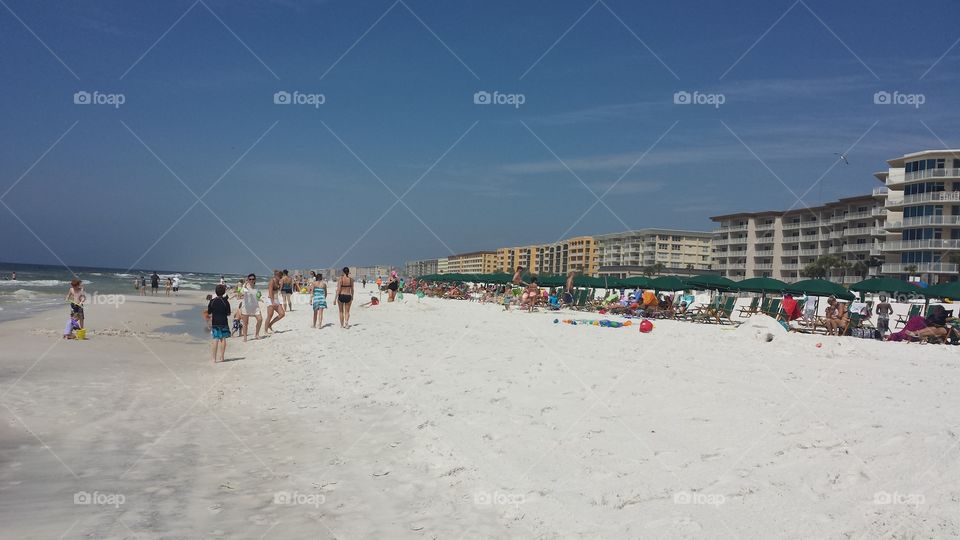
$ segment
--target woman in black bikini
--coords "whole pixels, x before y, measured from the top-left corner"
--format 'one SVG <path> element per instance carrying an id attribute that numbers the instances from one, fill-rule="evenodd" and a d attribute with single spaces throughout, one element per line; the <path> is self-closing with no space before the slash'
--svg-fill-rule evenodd
<path id="1" fill-rule="evenodd" d="M 352 302 L 354 291 L 354 281 L 349 275 L 349 267 L 343 267 L 343 275 L 338 279 L 335 303 L 338 305 L 341 328 L 349 328 L 350 307 Z"/>

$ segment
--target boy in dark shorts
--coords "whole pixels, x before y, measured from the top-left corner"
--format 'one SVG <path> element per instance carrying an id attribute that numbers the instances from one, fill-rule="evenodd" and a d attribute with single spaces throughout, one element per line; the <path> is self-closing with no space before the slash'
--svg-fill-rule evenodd
<path id="1" fill-rule="evenodd" d="M 211 325 L 211 332 L 213 340 L 212 355 L 212 359 L 214 363 L 223 362 L 226 348 L 226 338 L 231 337 L 231 331 L 229 323 L 229 318 L 231 314 L 231 310 L 229 302 L 226 297 L 226 286 L 221 284 L 215 288 L 216 296 L 208 303 L 207 313 L 210 319 Z"/>

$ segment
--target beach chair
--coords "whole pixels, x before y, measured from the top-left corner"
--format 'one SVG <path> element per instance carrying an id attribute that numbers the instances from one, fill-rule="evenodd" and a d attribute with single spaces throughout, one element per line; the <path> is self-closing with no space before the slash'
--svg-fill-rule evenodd
<path id="1" fill-rule="evenodd" d="M 898 315 L 895 324 L 894 328 L 899 327 L 896 325 L 904 326 L 909 319 L 920 314 L 922 306 L 918 304 L 913 304 L 906 315 Z"/>
<path id="2" fill-rule="evenodd" d="M 781 314 L 781 299 L 775 299 L 771 301 L 766 310 L 763 310 L 760 312 L 776 319 L 779 319 Z"/>
<path id="3" fill-rule="evenodd" d="M 759 297 L 754 297 L 751 301 L 750 305 L 748 306 L 741 307 L 739 311 L 739 316 L 743 317 L 746 316 L 748 317 L 758 312 L 760 299 Z"/>
<path id="4" fill-rule="evenodd" d="M 589 289 L 580 289 L 577 291 L 575 291 L 575 302 L 571 307 L 576 310 L 584 310 L 586 305 L 589 294 Z"/>
<path id="5" fill-rule="evenodd" d="M 720 325 L 728 323 L 735 326 L 739 324 L 739 323 L 732 320 L 731 316 L 736 304 L 736 297 L 728 297 L 724 303 L 719 307 L 713 315 L 714 320 Z"/>

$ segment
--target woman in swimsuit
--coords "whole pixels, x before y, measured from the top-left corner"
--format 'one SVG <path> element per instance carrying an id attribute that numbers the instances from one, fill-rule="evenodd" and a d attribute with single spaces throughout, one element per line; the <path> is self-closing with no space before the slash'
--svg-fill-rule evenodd
<path id="1" fill-rule="evenodd" d="M 387 287 L 388 291 L 388 302 L 393 302 L 397 293 L 399 287 L 399 283 L 396 271 L 392 271 L 389 279 Z"/>
<path id="2" fill-rule="evenodd" d="M 323 329 L 323 315 L 324 311 L 327 306 L 326 301 L 326 283 L 323 279 L 323 275 L 317 272 L 314 276 L 312 305 L 313 309 L 313 328 L 317 328 L 319 314 L 319 328 Z"/>
<path id="3" fill-rule="evenodd" d="M 292 311 L 293 280 L 289 275 L 288 270 L 284 269 L 282 272 L 283 275 L 281 279 L 281 291 L 282 299 L 285 310 Z"/>
<path id="4" fill-rule="evenodd" d="M 335 302 L 339 308 L 340 323 L 342 328 L 349 328 L 350 307 L 352 302 L 354 291 L 354 281 L 349 275 L 349 267 L 343 267 L 343 275 L 338 279 L 337 286 L 337 294 Z"/>

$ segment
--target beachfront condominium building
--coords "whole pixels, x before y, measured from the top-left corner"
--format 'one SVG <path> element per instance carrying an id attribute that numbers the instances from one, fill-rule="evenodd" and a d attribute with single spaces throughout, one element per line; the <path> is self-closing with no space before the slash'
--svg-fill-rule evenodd
<path id="1" fill-rule="evenodd" d="M 438 259 L 426 259 L 428 260 L 408 261 L 405 265 L 405 276 L 410 278 L 439 273 L 438 270 Z"/>
<path id="2" fill-rule="evenodd" d="M 481 274 L 495 273 L 497 264 L 497 255 L 495 251 L 478 251 L 474 252 L 448 256 L 446 266 L 446 273 Z"/>
<path id="3" fill-rule="evenodd" d="M 443 274 L 448 273 L 448 258 L 444 257 L 445 258 L 437 258 L 437 274 Z"/>
<path id="4" fill-rule="evenodd" d="M 497 271 L 511 273 L 511 275 L 519 265 L 534 274 L 547 275 L 565 274 L 572 270 L 587 275 L 594 275 L 597 269 L 596 256 L 596 243 L 594 238 L 589 236 L 581 236 L 546 244 L 539 244 L 526 246 L 501 248 L 496 251 L 497 265 Z"/>
<path id="5" fill-rule="evenodd" d="M 960 150 L 927 150 L 901 156 L 887 161 L 889 169 L 874 175 L 886 185 L 879 190 L 888 190 L 885 207 L 896 218 L 888 218 L 886 228 L 889 234 L 884 246 L 885 260 L 881 270 L 884 274 L 901 278 L 920 277 L 931 283 L 957 280 L 960 260 Z"/>
<path id="6" fill-rule="evenodd" d="M 599 265 L 598 274 L 619 277 L 627 277 L 652 273 L 655 270 L 665 274 L 702 274 L 711 269 L 711 247 L 712 233 L 695 231 L 650 228 L 596 236 Z"/>
<path id="7" fill-rule="evenodd" d="M 833 255 L 847 264 L 845 269 L 842 264 L 828 269 L 826 278 L 834 282 L 850 284 L 879 273 L 883 256 L 884 228 L 889 212 L 884 204 L 887 194 L 885 189 L 877 189 L 870 195 L 846 198 L 816 207 L 803 207 L 786 210 L 733 214 L 711 217 L 719 226 L 714 232 L 713 247 L 714 267 L 723 275 L 732 279 L 767 277 L 788 281 L 803 279 L 801 272 L 806 266 L 824 256 Z"/>

